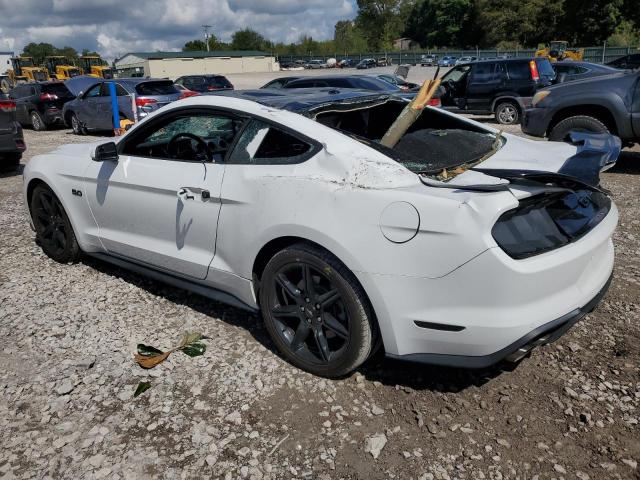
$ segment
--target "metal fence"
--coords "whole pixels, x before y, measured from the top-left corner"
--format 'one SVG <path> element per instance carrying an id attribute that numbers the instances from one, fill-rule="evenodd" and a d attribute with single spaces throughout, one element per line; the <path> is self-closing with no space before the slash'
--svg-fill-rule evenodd
<path id="1" fill-rule="evenodd" d="M 473 56 L 479 58 L 519 58 L 534 57 L 536 49 L 506 50 L 495 49 L 491 50 L 457 50 L 441 49 L 439 50 L 416 50 L 396 52 L 373 52 L 324 55 L 316 55 L 312 52 L 308 55 L 278 55 L 279 61 L 284 62 L 292 62 L 298 60 L 307 61 L 313 59 L 317 59 L 325 61 L 331 58 L 341 59 L 348 58 L 357 61 L 367 58 L 373 58 L 377 59 L 386 57 L 391 60 L 393 64 L 419 64 L 422 55 L 436 55 L 439 59 L 443 56 L 452 56 L 456 57 Z M 640 53 L 640 47 L 611 47 L 602 46 L 598 47 L 584 47 L 584 61 L 596 63 L 606 63 L 628 54 L 635 53 Z"/>

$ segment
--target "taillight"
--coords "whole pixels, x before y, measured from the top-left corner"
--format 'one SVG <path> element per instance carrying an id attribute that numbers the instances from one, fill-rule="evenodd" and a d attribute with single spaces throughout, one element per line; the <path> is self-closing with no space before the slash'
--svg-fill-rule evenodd
<path id="1" fill-rule="evenodd" d="M 195 96 L 198 96 L 199 94 L 198 92 L 187 90 L 185 90 L 181 92 L 180 99 L 183 99 Z"/>
<path id="2" fill-rule="evenodd" d="M 533 60 L 529 62 L 529 63 L 532 79 L 537 82 L 540 78 L 536 62 Z"/>
<path id="3" fill-rule="evenodd" d="M 39 98 L 40 98 L 41 101 L 50 101 L 57 100 L 59 97 L 57 95 L 49 93 L 42 93 Z"/>
<path id="4" fill-rule="evenodd" d="M 441 105 L 441 100 L 438 98 L 431 98 L 428 103 L 429 106 L 438 107 L 442 106 Z"/>
<path id="5" fill-rule="evenodd" d="M 143 107 L 157 103 L 157 99 L 145 98 L 136 98 L 135 102 L 137 107 Z"/>
<path id="6" fill-rule="evenodd" d="M 3 112 L 8 113 L 12 113 L 16 111 L 16 103 L 12 101 L 4 100 L 0 100 L 0 111 Z"/>

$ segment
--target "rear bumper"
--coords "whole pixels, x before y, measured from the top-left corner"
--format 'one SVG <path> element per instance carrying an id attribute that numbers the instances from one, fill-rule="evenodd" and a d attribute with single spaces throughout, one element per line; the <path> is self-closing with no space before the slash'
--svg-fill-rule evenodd
<path id="1" fill-rule="evenodd" d="M 61 109 L 55 108 L 51 108 L 43 111 L 43 118 L 44 122 L 48 125 L 60 124 L 60 125 L 64 124 L 63 113 Z"/>
<path id="2" fill-rule="evenodd" d="M 373 274 L 360 272 L 355 273 L 368 294 L 377 317 L 387 354 L 391 357 L 454 366 L 482 367 L 494 363 L 554 331 L 559 335 L 592 307 L 605 289 L 613 270 L 614 250 L 611 237 L 618 220 L 617 209 L 613 203 L 606 218 L 585 236 L 561 248 L 525 259 L 515 260 L 498 247 L 492 247 L 448 274 L 437 278 Z"/>
<path id="3" fill-rule="evenodd" d="M 4 132 L 0 132 L 0 153 L 21 153 L 25 151 L 26 147 L 23 136 L 22 128 L 16 121 L 14 131 Z"/>
<path id="4" fill-rule="evenodd" d="M 587 304 L 568 313 L 531 331 L 513 343 L 492 354 L 481 356 L 450 355 L 438 354 L 415 354 L 401 355 L 387 354 L 388 357 L 405 361 L 462 368 L 479 369 L 491 366 L 503 360 L 517 362 L 523 358 L 536 347 L 548 344 L 557 340 L 575 324 L 594 309 L 604 296 L 610 285 L 613 276 L 611 274 L 606 283 L 596 296 L 590 300 Z"/>

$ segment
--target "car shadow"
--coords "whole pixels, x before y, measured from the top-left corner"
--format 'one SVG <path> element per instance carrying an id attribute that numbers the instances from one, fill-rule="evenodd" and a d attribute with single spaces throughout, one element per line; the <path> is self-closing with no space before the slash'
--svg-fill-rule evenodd
<path id="1" fill-rule="evenodd" d="M 475 370 L 418 364 L 386 358 L 382 348 L 356 371 L 364 375 L 367 380 L 380 382 L 384 385 L 415 390 L 428 390 L 440 392 L 460 392 L 472 386 L 481 386 L 505 371 L 514 369 L 518 365 L 504 362 L 487 369 Z M 188 307 L 213 319 L 218 319 L 231 326 L 243 328 L 257 341 L 275 355 L 287 362 L 271 340 L 259 314 L 253 313 L 212 300 L 176 287 L 170 286 L 95 258 L 84 256 L 81 262 L 104 274 L 117 278 L 173 303 Z M 352 375 L 346 375 L 343 380 L 349 379 Z"/>
<path id="2" fill-rule="evenodd" d="M 13 169 L 10 169 L 0 170 L 0 178 L 8 178 L 22 175 L 24 170 L 25 166 L 24 164 L 20 164 L 17 168 Z"/>
<path id="3" fill-rule="evenodd" d="M 616 164 L 612 168 L 607 171 L 607 173 L 619 173 L 636 175 L 640 174 L 640 151 L 633 151 L 623 150 L 620 155 Z"/>

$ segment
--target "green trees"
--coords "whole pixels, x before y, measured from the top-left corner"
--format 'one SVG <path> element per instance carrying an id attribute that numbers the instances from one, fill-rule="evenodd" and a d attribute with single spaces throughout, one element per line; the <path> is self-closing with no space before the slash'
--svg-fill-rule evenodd
<path id="1" fill-rule="evenodd" d="M 38 65 L 43 63 L 45 57 L 61 55 L 71 59 L 72 60 L 76 59 L 78 55 L 77 51 L 72 47 L 66 46 L 62 48 L 58 48 L 49 43 L 37 43 L 31 42 L 24 47 L 22 56 L 26 56 L 33 57 L 34 63 Z"/>
<path id="2" fill-rule="evenodd" d="M 249 28 L 243 30 L 237 31 L 232 35 L 231 48 L 233 50 L 270 50 L 273 44 L 259 33 Z"/>

